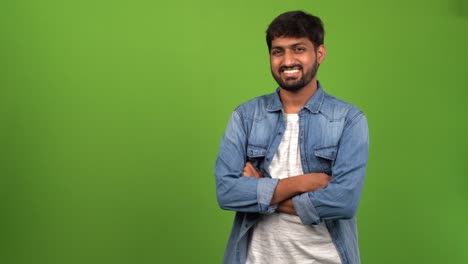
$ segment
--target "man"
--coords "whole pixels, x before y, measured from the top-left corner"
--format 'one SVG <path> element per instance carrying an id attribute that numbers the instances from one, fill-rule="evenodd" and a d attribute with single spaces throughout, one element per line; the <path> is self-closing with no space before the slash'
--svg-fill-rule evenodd
<path id="1" fill-rule="evenodd" d="M 326 50 L 323 44 L 324 32 L 322 22 L 318 17 L 298 11 L 281 14 L 268 27 L 266 36 L 270 57 L 271 72 L 279 87 L 274 93 L 256 98 L 241 105 L 234 111 L 222 139 L 215 167 L 217 198 L 221 208 L 237 211 L 224 258 L 224 263 L 336 263 L 351 264 L 360 263 L 355 216 L 363 185 L 368 154 L 368 131 L 366 118 L 359 109 L 324 92 L 316 77 L 317 70 L 325 58 Z"/>

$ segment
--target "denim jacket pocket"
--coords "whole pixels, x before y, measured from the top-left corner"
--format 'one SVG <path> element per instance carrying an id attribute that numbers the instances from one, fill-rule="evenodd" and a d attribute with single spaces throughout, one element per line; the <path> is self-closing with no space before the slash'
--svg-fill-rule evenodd
<path id="1" fill-rule="evenodd" d="M 331 146 L 329 147 L 324 147 L 316 149 L 314 152 L 315 155 L 319 161 L 321 167 L 323 172 L 328 174 L 331 175 L 331 169 L 335 160 L 337 153 L 337 147 L 335 146 Z"/>
<path id="2" fill-rule="evenodd" d="M 250 143 L 247 147 L 247 157 L 250 159 L 262 158 L 266 155 L 266 151 L 267 151 L 266 147 L 256 146 L 258 145 L 250 145 Z"/>

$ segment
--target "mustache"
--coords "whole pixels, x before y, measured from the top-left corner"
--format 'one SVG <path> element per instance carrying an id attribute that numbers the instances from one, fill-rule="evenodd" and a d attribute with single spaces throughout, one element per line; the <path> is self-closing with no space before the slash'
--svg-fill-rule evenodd
<path id="1" fill-rule="evenodd" d="M 294 64 L 296 65 L 285 66 L 281 66 L 279 69 L 279 72 L 282 72 L 286 70 L 297 69 L 302 70 L 302 66 L 298 64 Z"/>

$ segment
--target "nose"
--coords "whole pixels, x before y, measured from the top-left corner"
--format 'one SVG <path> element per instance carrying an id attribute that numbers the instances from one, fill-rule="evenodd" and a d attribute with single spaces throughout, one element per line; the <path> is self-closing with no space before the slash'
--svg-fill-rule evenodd
<path id="1" fill-rule="evenodd" d="M 295 58 L 293 51 L 287 50 L 284 52 L 283 61 L 282 65 L 288 67 L 294 65 L 296 61 Z"/>

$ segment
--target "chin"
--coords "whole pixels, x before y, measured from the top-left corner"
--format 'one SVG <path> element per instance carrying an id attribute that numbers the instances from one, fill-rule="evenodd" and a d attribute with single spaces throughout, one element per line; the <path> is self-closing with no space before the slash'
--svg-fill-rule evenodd
<path id="1" fill-rule="evenodd" d="M 296 92 L 301 90 L 306 86 L 301 83 L 299 84 L 295 84 L 285 85 L 283 82 L 283 85 L 280 85 L 281 88 L 287 91 L 294 92 Z"/>

